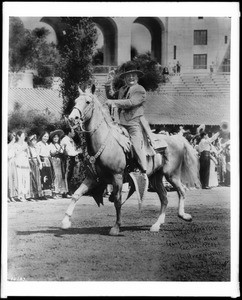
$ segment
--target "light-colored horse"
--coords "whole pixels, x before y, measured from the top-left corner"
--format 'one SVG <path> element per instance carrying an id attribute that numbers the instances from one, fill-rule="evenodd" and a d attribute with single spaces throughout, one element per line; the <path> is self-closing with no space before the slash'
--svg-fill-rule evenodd
<path id="1" fill-rule="evenodd" d="M 91 162 L 92 170 L 75 192 L 69 205 L 62 222 L 62 228 L 67 229 L 71 227 L 71 223 L 70 219 L 73 213 L 77 201 L 85 194 L 93 194 L 95 199 L 98 204 L 102 203 L 102 196 L 107 184 L 113 184 L 112 198 L 116 209 L 116 222 L 110 231 L 110 235 L 118 235 L 119 233 L 121 224 L 122 188 L 127 161 L 126 156 L 122 148 L 112 134 L 112 120 L 110 115 L 95 95 L 80 90 L 80 96 L 76 99 L 74 108 L 69 116 L 69 120 L 73 127 L 80 127 L 86 133 L 87 147 L 87 152 L 86 154 Z M 163 184 L 163 175 L 176 190 L 179 196 L 178 211 L 178 216 L 185 221 L 192 221 L 191 215 L 186 213 L 184 209 L 185 195 L 185 185 L 191 187 L 200 185 L 198 174 L 198 160 L 195 151 L 185 138 L 179 135 L 167 136 L 163 136 L 168 144 L 167 151 L 167 161 L 158 153 L 151 157 L 147 156 L 147 173 L 151 186 L 158 194 L 161 204 L 160 214 L 156 222 L 150 228 L 151 231 L 159 231 L 161 224 L 165 222 L 165 213 L 168 202 L 167 197 L 167 192 Z"/>

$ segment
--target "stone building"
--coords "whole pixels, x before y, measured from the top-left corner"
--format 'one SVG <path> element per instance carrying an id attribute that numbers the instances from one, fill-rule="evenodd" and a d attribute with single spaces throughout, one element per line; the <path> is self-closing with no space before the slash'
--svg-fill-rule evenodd
<path id="1" fill-rule="evenodd" d="M 149 39 L 141 39 L 140 43 L 150 43 L 149 48 L 152 56 L 162 67 L 167 66 L 172 70 L 176 65 L 178 61 L 181 66 L 181 72 L 193 72 L 197 73 L 204 72 L 210 72 L 210 66 L 212 65 L 214 71 L 229 71 L 230 55 L 231 19 L 228 17 L 92 17 L 93 21 L 101 32 L 103 37 L 103 52 L 104 56 L 103 65 L 110 66 L 116 66 L 131 59 L 131 49 L 134 32 L 133 28 L 135 24 L 141 24 L 143 28 L 149 32 Z M 44 24 L 52 28 L 52 35 L 56 43 L 60 43 L 64 33 L 64 28 L 59 17 L 41 17 L 35 18 L 35 23 L 31 26 L 40 27 Z M 29 17 L 22 18 L 25 25 L 29 24 Z"/>

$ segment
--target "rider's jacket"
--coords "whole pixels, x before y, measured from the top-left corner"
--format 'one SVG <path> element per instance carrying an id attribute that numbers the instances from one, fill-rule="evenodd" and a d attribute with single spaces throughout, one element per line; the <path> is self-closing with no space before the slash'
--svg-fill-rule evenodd
<path id="1" fill-rule="evenodd" d="M 117 92 L 112 95 L 110 94 L 110 90 L 107 86 L 106 89 L 107 98 L 112 99 L 118 99 L 112 101 L 119 110 L 119 123 L 122 125 L 131 125 L 131 123 L 139 123 L 140 121 L 140 117 L 144 115 L 144 106 L 146 99 L 146 93 L 145 89 L 141 85 L 137 84 L 134 85 L 129 88 L 126 86 L 121 87 Z"/>

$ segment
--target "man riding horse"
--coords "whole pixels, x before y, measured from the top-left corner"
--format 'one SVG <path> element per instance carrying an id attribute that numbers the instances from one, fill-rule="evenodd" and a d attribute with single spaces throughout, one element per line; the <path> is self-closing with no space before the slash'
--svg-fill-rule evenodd
<path id="1" fill-rule="evenodd" d="M 138 81 L 141 76 L 143 76 L 143 72 L 137 69 L 133 62 L 127 62 L 125 65 L 125 71 L 119 76 L 125 81 L 125 85 L 121 87 L 118 91 L 114 92 L 112 91 L 111 82 L 105 84 L 107 98 L 116 100 L 108 100 L 106 103 L 112 108 L 118 108 L 118 123 L 127 129 L 130 136 L 133 147 L 137 160 L 141 174 L 132 172 L 133 176 L 133 180 L 142 180 L 141 184 L 147 189 L 148 185 L 148 177 L 146 173 L 147 169 L 147 163 L 144 139 L 143 134 L 143 130 L 148 133 L 151 132 L 148 122 L 144 118 L 144 106 L 146 99 L 146 91 L 143 86 L 139 85 Z M 151 134 L 149 137 L 151 143 Z"/>

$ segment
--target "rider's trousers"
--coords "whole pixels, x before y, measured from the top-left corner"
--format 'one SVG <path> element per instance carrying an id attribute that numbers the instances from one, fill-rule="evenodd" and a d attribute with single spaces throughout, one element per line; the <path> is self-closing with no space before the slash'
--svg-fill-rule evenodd
<path id="1" fill-rule="evenodd" d="M 136 123 L 138 124 L 130 125 L 123 125 L 127 130 L 131 138 L 131 142 L 132 142 L 135 153 L 137 157 L 138 162 L 141 168 L 141 171 L 145 171 L 146 173 L 147 167 L 146 154 L 145 152 L 143 135 L 141 125 L 140 123 Z"/>

